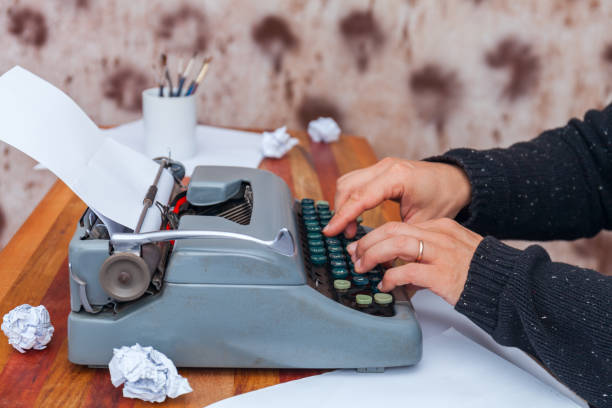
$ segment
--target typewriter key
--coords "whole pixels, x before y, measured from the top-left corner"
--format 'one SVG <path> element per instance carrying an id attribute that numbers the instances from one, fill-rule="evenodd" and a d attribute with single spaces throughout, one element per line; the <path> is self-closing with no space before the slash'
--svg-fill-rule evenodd
<path id="1" fill-rule="evenodd" d="M 339 239 L 337 238 L 326 238 L 325 240 L 328 246 L 329 245 L 340 245 L 341 243 Z"/>
<path id="2" fill-rule="evenodd" d="M 340 292 L 348 290 L 351 286 L 351 284 L 348 280 L 340 279 L 336 279 L 333 284 L 335 289 Z"/>
<path id="3" fill-rule="evenodd" d="M 340 260 L 344 261 L 345 260 L 345 256 L 341 253 L 330 253 L 328 256 L 330 260 Z"/>
<path id="4" fill-rule="evenodd" d="M 324 200 L 318 200 L 316 203 L 317 208 L 322 207 L 329 209 L 329 202 Z"/>
<path id="5" fill-rule="evenodd" d="M 371 276 L 373 277 L 368 277 L 373 288 L 375 288 L 381 280 L 381 277 L 377 276 Z"/>
<path id="6" fill-rule="evenodd" d="M 341 246 L 337 245 L 329 245 L 328 243 L 328 249 L 330 253 L 338 253 L 342 254 L 344 252 Z"/>
<path id="7" fill-rule="evenodd" d="M 303 198 L 301 201 L 302 206 L 306 204 L 307 205 L 314 205 L 314 200 L 309 198 Z"/>
<path id="8" fill-rule="evenodd" d="M 362 308 L 366 308 L 372 304 L 372 297 L 368 295 L 361 294 L 357 294 L 355 298 L 358 307 Z"/>
<path id="9" fill-rule="evenodd" d="M 344 268 L 338 267 L 334 267 L 336 268 L 332 268 L 331 275 L 336 279 L 343 279 L 347 277 L 348 277 L 348 271 Z"/>
<path id="10" fill-rule="evenodd" d="M 327 257 L 324 255 L 311 254 L 310 259 L 313 265 L 317 266 L 321 266 L 325 265 L 327 261 Z"/>
<path id="11" fill-rule="evenodd" d="M 317 222 L 317 224 L 315 225 L 306 225 L 306 230 L 309 232 L 317 232 L 321 231 L 321 229 Z"/>
<path id="12" fill-rule="evenodd" d="M 363 276 L 353 276 L 352 279 L 353 282 L 356 286 L 363 287 L 367 286 L 369 284 L 369 280 L 367 277 Z"/>
<path id="13" fill-rule="evenodd" d="M 302 219 L 303 217 L 304 222 L 311 221 L 315 221 L 315 223 L 318 219 L 316 215 L 312 214 L 306 214 L 308 215 L 303 215 Z"/>
<path id="14" fill-rule="evenodd" d="M 324 244 L 323 240 L 317 239 L 311 239 L 309 240 L 308 241 L 308 246 L 311 247 L 323 247 L 324 245 Z"/>
<path id="15" fill-rule="evenodd" d="M 316 239 L 314 240 L 322 239 L 323 237 L 323 235 L 319 232 L 308 232 L 307 234 L 307 238 L 310 239 Z"/>
<path id="16" fill-rule="evenodd" d="M 381 276 L 380 275 L 378 271 L 374 270 L 373 271 L 369 271 L 367 274 L 367 276 L 371 281 L 376 278 L 380 281 Z"/>
<path id="17" fill-rule="evenodd" d="M 325 248 L 321 247 L 310 247 L 309 250 L 311 255 L 324 255 L 325 253 Z"/>
<path id="18" fill-rule="evenodd" d="M 354 268 L 349 267 L 349 269 L 351 276 L 357 277 L 358 276 L 363 276 L 363 274 L 361 274 L 355 271 Z"/>
<path id="19" fill-rule="evenodd" d="M 384 306 L 388 306 L 392 303 L 393 299 L 392 295 L 388 293 L 376 293 L 374 296 L 374 302 L 378 304 Z"/>
<path id="20" fill-rule="evenodd" d="M 313 208 L 304 207 L 303 209 L 302 207 L 302 214 L 305 215 L 315 215 L 316 213 L 315 209 Z"/>
<path id="21" fill-rule="evenodd" d="M 330 263 L 332 267 L 346 267 L 346 262 L 342 260 L 331 260 Z"/>

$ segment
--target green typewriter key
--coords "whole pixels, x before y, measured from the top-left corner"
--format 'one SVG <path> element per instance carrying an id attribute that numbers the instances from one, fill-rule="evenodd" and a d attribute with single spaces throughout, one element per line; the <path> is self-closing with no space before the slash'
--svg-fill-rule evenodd
<path id="1" fill-rule="evenodd" d="M 355 277 L 364 276 L 364 275 L 357 272 L 352 268 L 349 267 L 349 269 L 351 276 Z"/>
<path id="2" fill-rule="evenodd" d="M 301 204 L 303 205 L 305 204 L 310 205 L 314 205 L 314 200 L 309 198 L 304 198 L 301 200 Z"/>
<path id="3" fill-rule="evenodd" d="M 303 208 L 302 210 L 302 214 L 305 215 L 315 215 L 316 213 L 314 208 Z"/>
<path id="4" fill-rule="evenodd" d="M 343 254 L 334 253 L 330 253 L 328 256 L 330 260 L 336 260 L 345 261 L 345 258 Z"/>
<path id="5" fill-rule="evenodd" d="M 382 305 L 384 306 L 388 306 L 392 303 L 393 299 L 392 295 L 388 293 L 376 293 L 374 296 L 374 300 L 376 304 Z"/>
<path id="6" fill-rule="evenodd" d="M 375 271 L 375 272 L 370 271 L 370 272 L 367 273 L 367 277 L 372 281 L 373 279 L 378 278 L 380 280 L 381 277 L 379 273 Z"/>
<path id="7" fill-rule="evenodd" d="M 329 245 L 328 243 L 328 249 L 330 253 L 344 253 L 344 252 L 343 248 L 339 245 Z"/>
<path id="8" fill-rule="evenodd" d="M 342 267 L 346 268 L 346 264 L 345 261 L 341 260 L 330 260 L 330 265 L 333 267 Z"/>
<path id="9" fill-rule="evenodd" d="M 332 215 L 328 212 L 320 211 L 318 214 L 319 218 L 322 219 L 326 219 L 328 220 L 332 218 Z"/>
<path id="10" fill-rule="evenodd" d="M 340 245 L 341 243 L 339 239 L 337 238 L 326 238 L 326 241 L 327 245 Z"/>
<path id="11" fill-rule="evenodd" d="M 307 234 L 307 238 L 316 240 L 324 238 L 323 237 L 323 235 L 319 232 L 308 232 Z"/>
<path id="12" fill-rule="evenodd" d="M 336 268 L 332 268 L 331 273 L 335 280 L 336 279 L 343 279 L 347 277 L 348 277 L 348 271 L 344 268 L 338 267 L 334 267 Z"/>
<path id="13" fill-rule="evenodd" d="M 334 283 L 334 288 L 339 292 L 344 292 L 348 290 L 351 286 L 351 284 L 349 281 L 342 279 L 335 279 L 333 285 Z"/>
<path id="14" fill-rule="evenodd" d="M 320 223 L 321 228 L 324 228 L 329 222 L 329 220 L 321 220 Z"/>
<path id="15" fill-rule="evenodd" d="M 329 208 L 329 202 L 324 200 L 319 200 L 314 204 L 318 207 L 316 208 L 322 207 Z"/>
<path id="16" fill-rule="evenodd" d="M 307 221 L 304 223 L 304 227 L 306 227 L 306 231 L 309 231 L 308 228 L 322 228 L 318 225 L 320 224 L 316 221 Z"/>
<path id="17" fill-rule="evenodd" d="M 352 279 L 353 283 L 357 286 L 362 287 L 367 286 L 369 283 L 369 281 L 367 277 L 363 276 L 353 276 Z"/>
<path id="18" fill-rule="evenodd" d="M 311 239 L 309 240 L 308 241 L 308 246 L 311 247 L 324 247 L 324 241 L 320 239 Z"/>
<path id="19" fill-rule="evenodd" d="M 368 295 L 361 294 L 357 294 L 355 299 L 358 307 L 366 307 L 372 304 L 372 297 Z"/>
<path id="20" fill-rule="evenodd" d="M 372 276 L 374 277 L 368 277 L 369 280 L 373 287 L 376 287 L 381 280 L 382 280 L 381 277 L 377 276 Z"/>
<path id="21" fill-rule="evenodd" d="M 321 266 L 325 265 L 327 261 L 327 257 L 324 255 L 315 255 L 313 253 L 310 257 L 310 259 L 313 265 L 317 266 Z"/>
<path id="22" fill-rule="evenodd" d="M 321 229 L 317 222 L 317 224 L 315 225 L 306 225 L 306 230 L 309 232 L 317 232 L 321 231 Z"/>
<path id="23" fill-rule="evenodd" d="M 312 256 L 313 255 L 324 255 L 325 253 L 325 248 L 323 247 L 310 247 L 309 250 Z"/>

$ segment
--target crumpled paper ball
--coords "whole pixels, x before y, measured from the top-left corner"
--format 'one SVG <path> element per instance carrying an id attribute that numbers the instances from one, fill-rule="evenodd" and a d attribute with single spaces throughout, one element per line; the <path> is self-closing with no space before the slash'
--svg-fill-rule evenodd
<path id="1" fill-rule="evenodd" d="M 130 347 L 125 346 L 118 349 L 113 349 L 113 357 L 109 364 L 111 382 L 116 387 L 124 383 L 123 397 L 136 398 L 150 402 L 163 402 L 167 396 L 173 398 L 192 391 L 187 379 L 179 375 L 173 362 L 162 353 L 151 347 L 142 347 L 138 343 Z"/>
<path id="2" fill-rule="evenodd" d="M 308 133 L 314 142 L 327 142 L 325 143 L 333 142 L 339 140 L 341 130 L 337 123 L 331 118 L 321 117 L 308 123 Z"/>
<path id="3" fill-rule="evenodd" d="M 4 315 L 1 327 L 2 330 L 8 338 L 8 342 L 21 353 L 25 353 L 26 350 L 33 349 L 40 350 L 45 349 L 52 337 L 54 329 L 51 323 L 49 314 L 46 308 L 42 305 L 35 307 L 28 304 L 23 304 L 15 308 L 8 313 Z"/>
<path id="4" fill-rule="evenodd" d="M 286 131 L 286 126 L 279 128 L 272 132 L 263 132 L 262 145 L 262 151 L 265 157 L 278 158 L 282 157 L 299 142 L 296 138 L 292 138 Z"/>

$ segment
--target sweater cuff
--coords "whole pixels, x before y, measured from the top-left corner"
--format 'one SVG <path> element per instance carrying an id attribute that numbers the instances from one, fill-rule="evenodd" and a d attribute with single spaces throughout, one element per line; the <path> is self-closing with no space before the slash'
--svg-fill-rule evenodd
<path id="1" fill-rule="evenodd" d="M 472 258 L 463 292 L 454 309 L 463 314 L 491 335 L 497 326 L 498 318 L 498 308 L 500 297 L 505 288 L 508 281 L 515 273 L 516 260 L 522 255 L 522 251 L 504 244 L 495 238 L 488 236 L 483 239 L 477 248 Z"/>
<path id="2" fill-rule="evenodd" d="M 469 179 L 471 187 L 471 202 L 457 215 L 456 220 L 468 228 L 474 230 L 487 235 L 486 226 L 497 225 L 500 213 L 505 214 L 510 210 L 508 206 L 509 201 L 508 181 L 503 171 L 503 165 L 499 163 L 488 155 L 486 151 L 479 151 L 471 149 L 453 149 L 440 156 L 431 157 L 423 160 L 431 162 L 440 162 L 455 165 L 463 169 Z"/>

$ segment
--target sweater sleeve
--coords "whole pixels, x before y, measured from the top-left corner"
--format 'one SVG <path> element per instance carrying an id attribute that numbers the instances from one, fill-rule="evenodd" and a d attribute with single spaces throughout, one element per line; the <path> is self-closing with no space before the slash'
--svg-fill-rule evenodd
<path id="1" fill-rule="evenodd" d="M 500 344 L 519 348 L 535 357 L 562 382 L 595 407 L 612 407 L 612 277 L 602 275 L 594 271 L 551 261 L 544 249 L 537 245 L 531 246 L 523 251 L 510 247 L 491 237 L 486 237 L 481 243 L 473 256 L 464 289 L 455 309 L 469 318 L 488 333 Z"/>
<path id="2" fill-rule="evenodd" d="M 504 149 L 495 149 L 479 151 L 471 149 L 453 149 L 441 156 L 430 158 L 426 160 L 451 163 L 462 167 L 467 174 L 472 188 L 472 201 L 456 218 L 467 227 L 483 235 L 493 235 L 501 239 L 525 239 L 532 240 L 573 239 L 593 236 L 603 228 L 610 229 L 612 222 L 612 105 L 602 111 L 589 111 L 582 122 L 574 118 L 564 127 L 547 131 L 531 141 L 516 144 Z"/>

